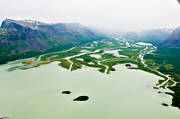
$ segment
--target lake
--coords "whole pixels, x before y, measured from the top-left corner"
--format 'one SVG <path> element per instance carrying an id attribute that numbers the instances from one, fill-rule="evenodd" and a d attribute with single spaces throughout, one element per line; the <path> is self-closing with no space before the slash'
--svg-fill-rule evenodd
<path id="1" fill-rule="evenodd" d="M 16 63 L 11 63 L 3 65 L 0 65 L 0 117 L 8 117 L 11 119 L 81 119 L 171 119 L 179 119 L 180 115 L 180 110 L 177 108 L 169 106 L 168 107 L 162 106 L 162 103 L 171 104 L 172 97 L 163 93 L 156 93 L 160 90 L 153 89 L 153 87 L 161 78 L 153 74 L 146 72 L 138 70 L 132 70 L 128 69 L 123 65 L 117 65 L 116 67 L 117 71 L 106 74 L 101 73 L 94 68 L 85 67 L 79 70 L 73 71 L 68 71 L 59 66 L 58 65 L 58 61 L 47 65 L 43 65 L 39 67 L 26 70 L 22 70 L 18 69 L 10 72 L 7 71 L 8 68 L 19 65 L 21 64 Z M 83 95 L 89 96 L 89 100 L 83 102 L 79 101 L 72 101 L 77 97 Z M 71 91 L 72 93 L 68 95 L 62 94 L 62 92 L 67 90 Z M 161 90 L 164 91 L 170 91 L 168 90 Z"/>

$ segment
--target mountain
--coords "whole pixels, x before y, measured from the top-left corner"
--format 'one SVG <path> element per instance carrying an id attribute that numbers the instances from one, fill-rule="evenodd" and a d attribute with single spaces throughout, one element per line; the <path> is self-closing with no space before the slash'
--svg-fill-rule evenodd
<path id="1" fill-rule="evenodd" d="M 152 30 L 147 30 L 140 32 L 128 32 L 124 34 L 123 33 L 123 37 L 129 39 L 133 41 L 152 43 L 154 45 L 155 45 L 163 41 L 164 40 L 166 40 L 168 38 L 172 31 L 171 29 L 150 29 Z"/>
<path id="2" fill-rule="evenodd" d="M 100 37 L 86 27 L 81 25 L 77 23 L 65 23 L 49 24 L 37 21 L 27 20 L 22 20 L 18 21 L 9 19 L 7 19 L 2 22 L 2 24 L 0 28 L 0 63 L 4 63 L 10 60 L 26 57 L 28 57 L 36 54 L 40 54 L 45 52 L 64 49 L 68 47 L 95 40 L 99 38 Z"/>
<path id="3" fill-rule="evenodd" d="M 159 47 L 176 48 L 180 48 L 180 27 L 179 27 L 175 29 L 166 40 L 158 44 Z"/>
<path id="4" fill-rule="evenodd" d="M 156 46 L 158 47 L 175 48 L 180 48 L 180 27 L 179 27 L 175 29 L 155 29 L 143 31 L 138 33 L 139 32 L 128 32 L 123 34 L 122 36 L 125 38 L 129 39 L 134 42 L 136 41 L 137 43 L 137 41 L 144 42 L 151 43 Z"/>

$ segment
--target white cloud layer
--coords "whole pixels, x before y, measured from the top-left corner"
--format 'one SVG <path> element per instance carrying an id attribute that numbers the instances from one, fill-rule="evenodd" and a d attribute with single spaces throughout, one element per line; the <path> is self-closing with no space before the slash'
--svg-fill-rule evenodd
<path id="1" fill-rule="evenodd" d="M 102 29 L 117 30 L 139 30 L 152 28 L 167 27 L 174 27 L 180 25 L 180 7 L 177 0 L 0 0 L 0 21 L 4 20 L 5 18 L 18 19 L 30 19 L 56 23 L 57 22 L 78 22 L 85 25 L 91 26 Z"/>

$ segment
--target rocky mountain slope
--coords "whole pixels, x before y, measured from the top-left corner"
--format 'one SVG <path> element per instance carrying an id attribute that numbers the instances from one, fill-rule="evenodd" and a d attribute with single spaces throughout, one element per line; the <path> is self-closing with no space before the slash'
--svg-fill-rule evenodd
<path id="1" fill-rule="evenodd" d="M 54 49 L 58 50 L 75 45 L 77 45 L 86 42 L 92 41 L 98 39 L 98 36 L 89 29 L 88 28 L 77 23 L 68 23 L 48 24 L 37 21 L 27 20 L 16 21 L 16 20 L 7 19 L 2 22 L 2 24 L 0 30 L 0 63 L 3 63 L 7 61 L 7 60 L 16 59 L 19 57 L 30 57 L 25 55 L 28 55 L 39 54 L 43 52 L 49 51 Z"/>

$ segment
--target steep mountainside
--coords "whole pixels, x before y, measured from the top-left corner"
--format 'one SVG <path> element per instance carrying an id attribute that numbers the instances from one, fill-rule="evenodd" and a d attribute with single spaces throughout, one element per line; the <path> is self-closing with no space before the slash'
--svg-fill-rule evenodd
<path id="1" fill-rule="evenodd" d="M 2 24 L 0 30 L 0 63 L 3 63 L 9 60 L 25 57 L 30 57 L 25 55 L 29 55 L 38 54 L 54 49 L 63 49 L 66 47 L 68 47 L 90 41 L 98 39 L 98 36 L 92 32 L 92 31 L 85 27 L 77 23 L 68 23 L 48 24 L 37 21 L 28 20 L 24 20 L 18 21 L 7 19 L 2 22 Z"/>
<path id="2" fill-rule="evenodd" d="M 170 35 L 167 39 L 159 44 L 157 45 L 160 47 L 175 48 L 180 48 L 180 27 L 179 27 L 175 29 Z"/>

